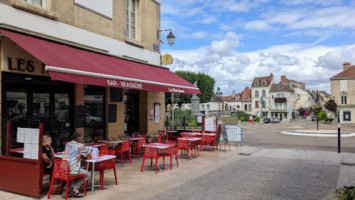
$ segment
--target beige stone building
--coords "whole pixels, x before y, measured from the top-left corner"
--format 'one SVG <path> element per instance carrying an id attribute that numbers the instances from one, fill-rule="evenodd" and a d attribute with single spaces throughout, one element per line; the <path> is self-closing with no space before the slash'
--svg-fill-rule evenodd
<path id="1" fill-rule="evenodd" d="M 38 127 L 39 122 L 44 124 L 44 133 L 53 136 L 53 145 L 56 151 L 63 151 L 64 143 L 75 130 L 84 134 L 83 142 L 92 142 L 95 137 L 116 138 L 124 134 L 129 135 L 138 130 L 141 134 L 155 133 L 164 128 L 164 92 L 189 93 L 197 93 L 198 89 L 160 65 L 160 40 L 166 40 L 160 37 L 160 12 L 161 0 L 102 0 L 98 1 L 78 0 L 0 0 L 0 31 L 1 97 L 0 101 L 2 122 L 11 121 L 12 125 L 10 147 L 15 148 L 24 145 L 16 142 L 16 131 L 18 127 Z M 2 123 L 1 142 L 1 148 L 3 152 L 6 144 L 6 124 Z"/>
<path id="2" fill-rule="evenodd" d="M 269 74 L 271 75 L 264 77 L 255 77 L 252 83 L 252 94 L 251 92 L 252 100 L 252 111 L 253 115 L 264 117 L 269 117 L 271 116 L 270 109 L 270 105 L 272 100 L 270 94 L 270 89 L 272 85 L 274 82 L 274 77 L 272 73 Z"/>
<path id="3" fill-rule="evenodd" d="M 355 123 L 355 66 L 350 64 L 348 61 L 343 64 L 343 71 L 330 78 L 331 84 L 331 95 L 335 100 L 337 104 L 339 109 L 339 113 L 338 118 L 339 116 L 340 123 Z"/>

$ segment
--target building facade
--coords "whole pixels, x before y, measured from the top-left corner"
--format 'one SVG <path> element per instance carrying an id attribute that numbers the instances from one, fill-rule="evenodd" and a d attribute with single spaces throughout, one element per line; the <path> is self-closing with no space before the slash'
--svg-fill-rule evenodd
<path id="1" fill-rule="evenodd" d="M 348 61 L 343 64 L 343 71 L 330 78 L 331 84 L 331 95 L 334 99 L 338 106 L 339 112 L 338 118 L 340 123 L 348 124 L 349 123 L 355 123 L 355 66 L 350 64 Z"/>
<path id="2" fill-rule="evenodd" d="M 100 1 L 70 0 L 65 1 L 55 0 L 0 0 L 0 24 L 1 102 L 2 130 L 0 135 L 2 151 L 4 151 L 6 134 L 6 120 L 12 123 L 11 133 L 13 138 L 18 127 L 37 127 L 39 123 L 44 123 L 44 133 L 53 136 L 53 145 L 56 151 L 61 151 L 69 137 L 75 130 L 84 134 L 82 141 L 91 143 L 95 137 L 114 138 L 124 134 L 129 135 L 138 130 L 143 134 L 148 132 L 155 133 L 164 128 L 164 92 L 189 93 L 196 93 L 196 88 L 171 72 L 166 68 L 162 67 L 160 61 L 160 0 L 104 0 Z M 14 148 L 19 145 L 12 137 L 11 144 Z M 171 81 L 162 78 L 163 76 L 170 77 Z"/>
<path id="3" fill-rule="evenodd" d="M 271 75 L 264 77 L 255 77 L 252 83 L 252 95 L 252 114 L 257 116 L 266 117 L 270 117 L 270 103 L 271 105 L 270 90 L 270 89 L 273 83 L 274 85 L 274 78 L 272 73 L 269 74 Z"/>

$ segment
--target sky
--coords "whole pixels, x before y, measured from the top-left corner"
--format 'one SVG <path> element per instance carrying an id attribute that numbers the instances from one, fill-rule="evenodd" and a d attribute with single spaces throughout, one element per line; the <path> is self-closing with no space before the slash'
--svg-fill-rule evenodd
<path id="1" fill-rule="evenodd" d="M 290 79 L 306 83 L 306 89 L 317 90 L 322 90 L 330 93 L 330 78 L 342 70 L 344 61 L 355 65 L 355 19 L 354 15 L 355 7 L 355 0 L 281 0 L 277 1 L 265 0 L 162 0 L 161 9 L 161 29 L 171 28 L 173 33 L 176 37 L 175 44 L 171 47 L 166 40 L 167 31 L 162 34 L 161 54 L 170 53 L 174 59 L 174 63 L 166 66 L 172 71 L 183 70 L 208 74 L 216 80 L 215 88 L 220 87 L 224 95 L 230 95 L 234 89 L 239 94 L 247 85 L 250 89 L 254 77 L 269 76 L 272 71 L 274 75 L 275 83 L 279 83 L 281 74 Z"/>

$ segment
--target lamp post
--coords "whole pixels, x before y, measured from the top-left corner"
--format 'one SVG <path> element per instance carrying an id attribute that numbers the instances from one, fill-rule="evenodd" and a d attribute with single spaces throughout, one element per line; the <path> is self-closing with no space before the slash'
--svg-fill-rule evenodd
<path id="1" fill-rule="evenodd" d="M 262 108 L 264 104 L 264 101 L 262 96 L 260 99 L 261 107 L 260 105 L 261 108 L 260 119 L 263 117 Z"/>
<path id="2" fill-rule="evenodd" d="M 163 30 L 158 30 L 157 33 L 158 39 L 160 39 L 160 32 L 165 32 L 169 31 L 169 34 L 167 35 L 167 39 L 170 46 L 174 45 L 175 41 L 175 38 L 177 38 L 173 35 L 172 30 L 171 28 Z"/>
<path id="3" fill-rule="evenodd" d="M 220 108 L 221 98 L 223 93 L 221 92 L 219 87 L 218 86 L 216 93 L 216 97 L 218 101 L 218 117 L 221 118 Z"/>

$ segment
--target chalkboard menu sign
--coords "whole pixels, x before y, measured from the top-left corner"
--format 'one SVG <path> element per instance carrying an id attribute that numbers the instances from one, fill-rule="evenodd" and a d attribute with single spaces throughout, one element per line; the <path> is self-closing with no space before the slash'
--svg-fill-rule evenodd
<path id="1" fill-rule="evenodd" d="M 218 145 L 220 140 L 221 134 L 223 138 L 223 143 L 224 145 L 228 145 L 228 136 L 226 130 L 225 124 L 219 124 L 218 130 L 217 131 L 217 135 L 215 141 L 215 145 Z"/>
<path id="2" fill-rule="evenodd" d="M 75 109 L 75 126 L 76 128 L 83 127 L 85 126 L 86 118 L 86 111 L 84 106 L 76 106 Z"/>
<path id="3" fill-rule="evenodd" d="M 110 101 L 113 102 L 122 102 L 123 100 L 123 89 L 121 88 L 117 88 L 111 87 L 110 90 Z"/>
<path id="4" fill-rule="evenodd" d="M 117 120 L 117 105 L 115 104 L 109 104 L 108 111 L 109 111 L 108 116 L 108 122 L 116 122 Z"/>

